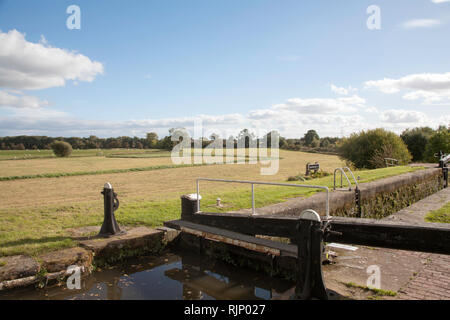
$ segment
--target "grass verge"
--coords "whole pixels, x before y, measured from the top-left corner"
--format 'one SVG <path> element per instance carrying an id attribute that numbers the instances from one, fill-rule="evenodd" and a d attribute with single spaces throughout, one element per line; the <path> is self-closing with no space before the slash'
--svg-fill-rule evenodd
<path id="1" fill-rule="evenodd" d="M 358 288 L 363 290 L 367 292 L 370 292 L 376 295 L 377 296 L 391 296 L 393 297 L 397 295 L 397 293 L 393 291 L 380 289 L 366 286 L 356 284 L 352 282 L 347 282 L 349 283 L 344 283 L 347 287 L 352 288 Z"/>
<path id="2" fill-rule="evenodd" d="M 442 223 L 450 223 L 450 202 L 447 202 L 443 207 L 437 210 L 431 211 L 426 215 L 425 220 L 425 221 L 429 222 Z"/>

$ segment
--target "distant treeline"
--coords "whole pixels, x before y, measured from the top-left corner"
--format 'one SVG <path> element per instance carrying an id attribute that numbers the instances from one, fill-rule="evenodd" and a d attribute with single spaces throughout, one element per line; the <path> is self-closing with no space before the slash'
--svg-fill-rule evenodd
<path id="1" fill-rule="evenodd" d="M 149 148 L 148 141 L 144 138 L 132 137 L 100 138 L 95 136 L 91 136 L 87 138 L 71 137 L 58 137 L 36 136 L 16 136 L 12 137 L 0 137 L 0 150 L 25 150 L 50 149 L 51 144 L 55 141 L 64 141 L 69 143 L 75 149 L 99 149 L 122 148 L 136 148 L 140 149 L 145 148 Z"/>
<path id="2" fill-rule="evenodd" d="M 162 149 L 171 150 L 178 142 L 171 141 L 171 135 L 174 129 L 170 129 L 168 135 L 160 139 L 155 132 L 149 132 L 145 138 L 123 136 L 119 137 L 104 138 L 100 138 L 96 136 L 82 137 L 59 137 L 37 136 L 24 136 L 0 137 L 0 150 L 27 150 L 50 149 L 51 144 L 55 141 L 63 141 L 69 143 L 73 149 L 111 149 L 115 148 L 138 149 Z M 317 152 L 334 152 L 339 138 L 319 138 L 318 134 L 313 130 L 309 130 L 302 138 L 296 139 L 286 139 L 279 136 L 279 147 L 283 149 L 308 151 Z M 247 148 L 252 145 L 257 146 L 261 139 L 257 137 L 247 129 L 243 129 L 236 137 L 231 136 L 226 139 L 222 139 L 224 147 L 232 138 L 235 148 L 243 138 L 244 144 Z M 209 138 L 203 137 L 201 143 L 203 148 L 210 144 L 216 138 L 212 134 Z M 270 146 L 272 133 L 270 132 L 264 136 L 268 146 Z M 192 146 L 195 142 L 192 138 Z M 197 144 L 200 141 L 196 140 Z"/>
<path id="3" fill-rule="evenodd" d="M 132 148 L 139 149 L 160 149 L 171 150 L 178 142 L 172 141 L 171 136 L 175 129 L 170 129 L 168 135 L 160 139 L 155 132 L 148 133 L 145 138 L 123 136 L 114 138 L 100 138 L 95 136 L 91 136 L 86 138 L 72 137 L 68 138 L 64 137 L 30 136 L 0 137 L 0 150 L 17 150 L 50 149 L 50 145 L 55 141 L 64 141 L 69 143 L 73 149 L 103 149 L 124 148 L 128 149 Z M 277 134 L 279 137 L 279 147 L 282 149 L 309 152 L 338 154 L 342 155 L 342 146 L 349 138 L 327 137 L 319 137 L 318 133 L 314 130 L 307 131 L 302 137 L 294 139 L 287 139 L 281 136 L 275 131 L 271 131 L 261 138 L 257 136 L 247 129 L 243 129 L 236 137 L 231 136 L 226 139 L 221 139 L 224 147 L 232 140 L 235 147 L 237 147 L 238 143 L 243 141 L 246 148 L 253 146 L 258 146 L 262 138 L 270 147 L 272 134 Z M 393 134 L 401 138 L 401 139 L 411 154 L 412 160 L 416 162 L 425 160 L 430 161 L 430 157 L 425 155 L 426 148 L 439 151 L 450 152 L 450 143 L 449 141 L 450 129 L 444 126 L 442 126 L 436 130 L 428 127 L 413 128 L 405 130 L 400 136 Z M 203 148 L 210 144 L 215 139 L 216 135 L 212 134 L 209 138 L 205 137 L 201 138 L 201 144 Z M 192 147 L 198 144 L 199 140 L 191 140 Z"/>
<path id="4" fill-rule="evenodd" d="M 307 152 L 322 153 L 326 153 L 337 154 L 338 150 L 338 145 L 342 139 L 337 137 L 326 137 L 320 138 L 318 134 L 315 130 L 309 130 L 302 138 L 294 139 L 288 139 L 280 138 L 280 148 L 288 150 L 302 151 Z M 281 143 L 282 140 L 284 140 L 282 144 Z"/>

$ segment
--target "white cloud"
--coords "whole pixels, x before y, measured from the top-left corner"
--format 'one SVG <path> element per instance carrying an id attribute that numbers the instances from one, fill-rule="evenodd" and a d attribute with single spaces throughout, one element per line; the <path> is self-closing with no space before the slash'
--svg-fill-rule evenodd
<path id="1" fill-rule="evenodd" d="M 248 128 L 259 136 L 271 130 L 277 130 L 285 137 L 300 137 L 309 129 L 316 129 L 320 136 L 341 136 L 362 130 L 383 127 L 398 133 L 409 127 L 426 125 L 434 127 L 440 124 L 449 124 L 450 116 L 438 118 L 429 117 L 422 112 L 399 109 L 383 111 L 374 106 L 367 105 L 365 99 L 357 95 L 334 98 L 293 98 L 272 106 L 253 110 L 247 113 L 235 113 L 216 115 L 201 114 L 196 116 L 114 121 L 89 120 L 76 118 L 66 113 L 43 107 L 49 104 L 34 97 L 30 97 L 17 90 L 2 90 L 0 94 L 0 105 L 8 113 L 0 117 L 0 135 L 38 135 L 61 136 L 85 136 L 94 135 L 105 137 L 126 135 L 143 137 L 148 131 L 155 131 L 161 136 L 167 135 L 170 128 L 184 127 L 191 131 L 196 121 L 201 120 L 204 128 L 204 137 L 214 132 L 224 137 L 237 134 L 242 128 Z M 413 92 L 419 92 L 418 87 L 439 91 L 447 86 L 441 84 L 444 77 L 424 77 L 434 81 L 413 81 L 407 77 L 398 80 L 392 79 L 376 81 L 371 85 L 387 92 L 397 92 L 406 88 L 414 88 Z"/>
<path id="2" fill-rule="evenodd" d="M 278 130 L 284 137 L 300 137 L 309 129 L 316 129 L 320 136 L 336 136 L 345 135 L 365 129 L 380 127 L 399 133 L 405 129 L 417 126 L 427 126 L 436 127 L 440 124 L 446 125 L 450 124 L 450 114 L 436 118 L 430 117 L 419 111 L 393 109 L 382 112 L 375 108 L 361 104 L 364 100 L 358 97 L 343 101 L 354 104 L 349 106 L 358 111 L 339 113 L 340 107 L 326 113 L 318 112 L 299 113 L 294 104 L 290 103 L 279 104 L 265 109 L 258 109 L 245 114 L 199 115 L 187 117 L 178 117 L 159 119 L 148 119 L 113 121 L 87 120 L 73 117 L 65 113 L 49 109 L 9 108 L 11 115 L 5 116 L 0 116 L 0 135 L 21 135 L 80 136 L 96 135 L 101 137 L 120 136 L 124 135 L 144 137 L 147 132 L 154 131 L 161 136 L 167 135 L 170 128 L 177 127 L 184 127 L 191 131 L 196 121 L 201 120 L 204 130 L 204 136 L 209 136 L 212 132 L 219 133 L 221 137 L 238 134 L 241 129 L 247 128 L 260 135 L 272 130 Z M 296 98 L 287 101 L 303 101 L 300 105 L 305 105 L 309 101 L 315 101 L 315 107 L 318 101 L 325 102 L 326 110 L 330 104 L 329 99 L 302 99 Z"/>
<path id="3" fill-rule="evenodd" d="M 32 96 L 25 95 L 18 93 L 13 94 L 5 90 L 0 90 L 0 107 L 23 108 L 40 108 L 48 105 L 48 101 L 45 100 L 43 101 L 36 97 Z"/>
<path id="4" fill-rule="evenodd" d="M 381 119 L 386 122 L 398 124 L 399 123 L 413 123 L 415 124 L 427 122 L 427 118 L 426 114 L 417 111 L 400 109 L 391 109 L 381 113 Z"/>
<path id="5" fill-rule="evenodd" d="M 426 126 L 436 128 L 441 125 L 450 126 L 450 115 L 445 115 L 437 117 L 431 117 L 424 113 L 419 111 L 399 109 L 392 109 L 381 113 L 380 116 L 380 121 L 376 123 L 378 127 L 382 127 L 388 130 L 395 132 L 399 134 L 406 129 L 410 128 Z"/>
<path id="6" fill-rule="evenodd" d="M 376 107 L 370 106 L 372 107 L 367 107 L 364 111 L 368 113 L 378 114 L 380 112 Z"/>
<path id="7" fill-rule="evenodd" d="M 210 133 L 217 132 L 222 136 L 235 135 L 243 128 L 248 128 L 262 134 L 272 130 L 278 130 L 286 137 L 300 137 L 309 129 L 316 129 L 321 136 L 347 134 L 371 125 L 357 112 L 366 109 L 365 100 L 357 96 L 334 99 L 303 99 L 299 98 L 289 99 L 284 103 L 274 105 L 268 108 L 254 110 L 244 114 L 200 115 L 189 117 L 179 117 L 160 119 L 147 119 L 116 121 L 103 121 L 76 119 L 64 113 L 60 113 L 46 109 L 13 109 L 12 114 L 6 117 L 0 117 L 0 135 L 40 134 L 58 136 L 88 136 L 93 134 L 99 136 L 110 136 L 133 135 L 144 136 L 149 131 L 155 131 L 161 135 L 167 135 L 169 128 L 178 127 L 192 128 L 196 120 L 201 120 L 205 131 Z"/>
<path id="8" fill-rule="evenodd" d="M 331 85 L 331 90 L 335 93 L 342 95 L 348 95 L 348 91 L 347 89 L 342 87 L 338 87 L 332 84 Z"/>
<path id="9" fill-rule="evenodd" d="M 0 87 L 15 89 L 33 90 L 64 86 L 67 80 L 78 81 L 85 81 L 89 82 L 93 81 L 96 76 L 103 73 L 103 65 L 99 62 L 93 61 L 84 55 L 66 50 L 49 46 L 43 36 L 38 44 L 30 42 L 25 39 L 25 35 L 16 30 L 12 30 L 6 33 L 0 31 Z"/>
<path id="10" fill-rule="evenodd" d="M 368 81 L 364 84 L 366 88 L 375 88 L 384 93 L 390 94 L 397 93 L 403 90 L 410 91 L 402 97 L 407 100 L 416 100 L 423 99 L 425 103 L 432 103 L 450 100 L 450 72 L 441 74 L 435 73 L 431 73 L 413 74 L 397 79 L 386 78 L 382 80 L 372 81 Z"/>
<path id="11" fill-rule="evenodd" d="M 283 111 L 289 111 L 296 112 L 302 114 L 330 114 L 349 113 L 357 111 L 359 108 L 363 108 L 366 100 L 356 95 L 355 96 L 342 98 L 332 99 L 317 98 L 309 99 L 299 99 L 301 98 L 288 99 L 285 103 L 275 105 L 271 108 L 274 110 Z"/>
<path id="12" fill-rule="evenodd" d="M 343 87 L 339 87 L 333 84 L 331 84 L 330 87 L 333 92 L 340 95 L 348 95 L 349 93 L 357 91 L 357 89 L 353 88 L 350 86 L 347 88 Z"/>
<path id="13" fill-rule="evenodd" d="M 432 3 L 440 4 L 441 3 L 450 2 L 450 0 L 431 0 Z"/>
<path id="14" fill-rule="evenodd" d="M 415 20 L 410 20 L 403 23 L 402 27 L 406 29 L 423 28 L 429 28 L 438 26 L 442 24 L 443 22 L 439 20 L 435 19 L 413 19 Z"/>

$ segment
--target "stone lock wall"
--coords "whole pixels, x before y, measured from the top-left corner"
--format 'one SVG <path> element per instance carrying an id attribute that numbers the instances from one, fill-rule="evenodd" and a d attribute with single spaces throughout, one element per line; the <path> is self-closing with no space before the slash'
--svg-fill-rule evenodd
<path id="1" fill-rule="evenodd" d="M 444 188 L 443 174 L 441 169 L 427 169 L 389 178 L 384 179 L 367 184 L 361 188 L 361 204 L 363 217 L 380 219 L 390 215 L 430 195 L 435 193 Z"/>
<path id="2" fill-rule="evenodd" d="M 387 178 L 367 183 L 363 183 L 359 185 L 361 197 L 361 212 L 363 218 L 382 218 L 392 214 L 444 188 L 444 183 L 442 169 L 438 168 L 430 168 Z M 326 196 L 326 192 L 319 192 L 308 198 L 300 198 L 258 209 L 259 214 L 282 216 L 298 216 L 303 210 L 310 209 L 317 211 L 320 215 L 325 216 L 326 212 L 325 208 Z M 330 216 L 358 217 L 358 209 L 355 197 L 355 191 L 342 190 L 334 191 L 330 190 L 329 198 Z"/>

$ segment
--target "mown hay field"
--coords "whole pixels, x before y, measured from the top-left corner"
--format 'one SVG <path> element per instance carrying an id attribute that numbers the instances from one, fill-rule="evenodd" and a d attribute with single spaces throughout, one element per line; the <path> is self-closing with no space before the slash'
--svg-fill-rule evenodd
<path id="1" fill-rule="evenodd" d="M 218 164 L 193 167 L 185 167 L 135 172 L 50 178 L 45 178 L 5 181 L 0 181 L 0 190 L 3 199 L 0 203 L 0 208 L 36 207 L 50 205 L 75 203 L 99 200 L 99 192 L 106 181 L 110 182 L 123 200 L 130 198 L 139 198 L 143 197 L 148 200 L 159 200 L 177 197 L 184 193 L 194 191 L 196 178 L 200 177 L 283 182 L 290 176 L 305 172 L 306 163 L 318 161 L 324 171 L 331 171 L 335 168 L 343 165 L 342 161 L 336 156 L 305 153 L 281 150 L 278 173 L 274 175 L 261 175 L 261 167 L 268 167 L 258 162 L 257 164 Z M 0 162 L 0 177 L 5 176 L 62 172 L 93 171 L 107 169 L 119 169 L 173 164 L 170 157 L 160 158 L 116 158 L 94 157 L 76 157 L 78 158 L 52 159 L 15 160 Z M 233 190 L 239 186 L 233 185 L 216 184 L 214 190 Z"/>
<path id="2" fill-rule="evenodd" d="M 161 153 L 161 150 L 155 149 L 90 149 L 74 149 L 70 157 L 80 157 L 107 156 L 119 154 L 130 154 L 128 153 L 138 154 Z M 56 158 L 52 150 L 45 150 L 0 150 L 0 160 L 10 160 L 31 159 L 52 158 Z"/>
<path id="3" fill-rule="evenodd" d="M 172 162 L 170 151 L 154 149 L 147 150 L 131 149 L 115 149 L 106 151 L 90 150 L 78 150 L 77 155 L 65 158 L 57 158 L 53 156 L 38 157 L 38 151 L 29 151 L 33 154 L 22 153 L 28 157 L 6 160 L 12 151 L 0 151 L 0 166 L 0 180 L 27 178 L 36 178 L 35 175 L 46 176 L 61 176 L 73 174 L 81 175 L 92 174 L 97 174 L 98 172 L 133 169 L 140 168 L 146 171 L 161 167 L 173 167 L 177 165 Z M 248 150 L 243 150 L 242 154 L 234 149 L 234 161 L 241 160 L 258 159 L 258 153 L 255 148 L 252 153 Z M 191 160 L 194 164 L 194 156 L 203 154 L 201 150 L 191 150 Z M 226 154 L 221 158 L 226 161 Z M 264 158 L 261 152 L 261 158 Z M 204 163 L 208 163 L 205 159 Z"/>

